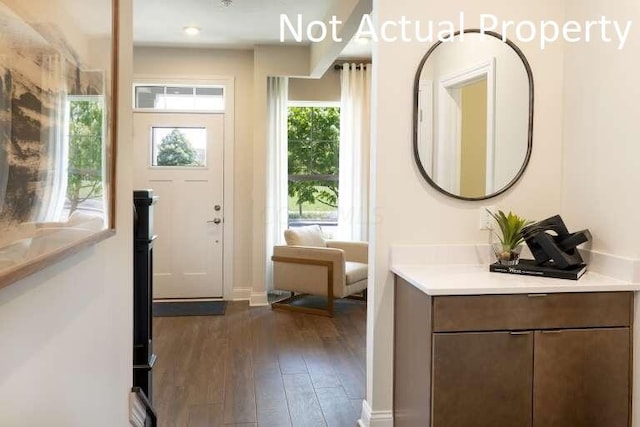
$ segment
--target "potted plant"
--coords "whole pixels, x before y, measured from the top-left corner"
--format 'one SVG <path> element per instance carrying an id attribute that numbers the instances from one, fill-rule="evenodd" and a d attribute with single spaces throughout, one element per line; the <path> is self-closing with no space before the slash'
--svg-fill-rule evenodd
<path id="1" fill-rule="evenodd" d="M 522 229 L 533 222 L 519 216 L 510 212 L 507 214 L 500 210 L 496 213 L 488 211 L 497 223 L 501 234 L 495 233 L 500 241 L 492 245 L 498 263 L 505 265 L 514 265 L 518 263 L 524 240 L 522 233 Z"/>

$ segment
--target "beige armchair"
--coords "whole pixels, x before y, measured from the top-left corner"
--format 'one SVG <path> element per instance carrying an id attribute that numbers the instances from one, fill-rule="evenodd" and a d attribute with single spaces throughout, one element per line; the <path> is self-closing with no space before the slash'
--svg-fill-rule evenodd
<path id="1" fill-rule="evenodd" d="M 287 245 L 275 246 L 272 258 L 273 262 L 273 276 L 274 288 L 291 292 L 291 296 L 273 303 L 271 308 L 300 311 L 333 317 L 334 298 L 350 298 L 366 300 L 368 265 L 368 244 L 364 242 L 351 242 L 324 240 L 318 225 L 285 230 L 285 238 Z M 307 294 L 323 296 L 327 298 L 326 309 L 311 308 L 292 304 L 301 296 Z M 363 296 L 353 296 L 361 292 Z"/>

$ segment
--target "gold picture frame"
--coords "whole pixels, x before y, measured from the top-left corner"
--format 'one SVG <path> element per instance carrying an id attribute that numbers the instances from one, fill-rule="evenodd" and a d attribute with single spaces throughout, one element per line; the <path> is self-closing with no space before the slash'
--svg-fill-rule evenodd
<path id="1" fill-rule="evenodd" d="M 65 0 L 0 0 L 0 289 L 115 234 L 115 197 L 118 72 L 118 0 L 87 0 L 80 2 Z"/>

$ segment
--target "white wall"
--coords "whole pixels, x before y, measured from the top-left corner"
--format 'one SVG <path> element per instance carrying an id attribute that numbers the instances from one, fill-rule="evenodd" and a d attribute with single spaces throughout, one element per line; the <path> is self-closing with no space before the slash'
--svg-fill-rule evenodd
<path id="1" fill-rule="evenodd" d="M 367 366 L 367 400 L 374 413 L 392 410 L 392 395 L 393 283 L 389 268 L 389 251 L 391 243 L 449 244 L 488 242 L 488 233 L 477 229 L 479 208 L 490 203 L 532 219 L 541 219 L 559 212 L 561 203 L 562 71 L 562 46 L 556 43 L 542 52 L 535 43 L 519 44 L 532 66 L 536 88 L 533 152 L 530 164 L 521 181 L 506 194 L 485 202 L 462 202 L 442 196 L 424 182 L 415 167 L 412 152 L 412 119 L 413 79 L 419 62 L 429 46 L 416 42 L 374 45 L 374 68 L 373 150 L 372 203 L 372 241 L 368 317 Z M 449 20 L 457 22 L 460 9 L 466 12 L 470 29 L 479 25 L 473 19 L 483 13 L 495 13 L 503 19 L 525 20 L 563 19 L 564 11 L 563 4 L 554 0 L 542 0 L 534 3 L 503 0 L 482 1 L 462 0 L 454 3 L 436 2 L 425 3 L 408 0 L 389 2 L 378 0 L 374 5 L 378 21 L 397 20 L 403 15 L 415 20 Z"/>
<path id="2" fill-rule="evenodd" d="M 324 22 L 328 22 L 333 16 L 342 24 L 338 27 L 337 34 L 337 42 L 331 37 L 327 37 L 319 43 L 313 43 L 310 50 L 309 73 L 307 74 L 316 78 L 322 76 L 348 44 L 355 34 L 359 27 L 363 14 L 370 14 L 372 10 L 372 0 L 330 0 L 328 9 L 324 18 Z"/>
<path id="3" fill-rule="evenodd" d="M 289 78 L 289 101 L 310 101 L 333 102 L 340 102 L 341 96 L 341 92 L 340 71 L 337 71 L 331 66 L 320 79 L 315 79 Z"/>
<path id="4" fill-rule="evenodd" d="M 234 249 L 233 260 L 234 294 L 247 297 L 250 292 L 251 273 L 247 266 L 252 264 L 252 216 L 253 202 L 250 196 L 253 184 L 253 118 L 252 113 L 253 91 L 253 52 L 249 50 L 242 50 L 135 47 L 134 52 L 134 76 L 150 76 L 154 75 L 167 76 L 199 77 L 214 76 L 232 76 L 235 80 L 235 109 L 234 116 L 235 120 L 234 163 Z"/>
<path id="5" fill-rule="evenodd" d="M 617 0 L 613 2 L 598 0 L 567 0 L 567 18 L 581 20 L 603 16 L 624 21 L 633 20 L 634 24 L 627 46 L 621 52 L 613 46 L 596 43 L 566 44 L 564 77 L 565 89 L 564 118 L 565 122 L 563 162 L 564 180 L 562 203 L 562 211 L 565 221 L 576 229 L 589 228 L 593 235 L 593 250 L 625 257 L 640 259 L 640 228 L 635 227 L 640 209 L 638 190 L 640 182 L 640 146 L 638 142 L 640 109 L 640 86 L 637 80 L 637 71 L 640 66 L 640 8 L 636 0 Z"/>
<path id="6" fill-rule="evenodd" d="M 566 0 L 567 19 L 582 19 L 603 16 L 613 19 L 635 21 L 627 47 L 621 51 L 600 43 L 566 44 L 564 75 L 565 83 L 562 214 L 566 222 L 576 229 L 589 228 L 593 235 L 592 249 L 613 256 L 634 259 L 636 267 L 636 280 L 640 280 L 640 229 L 634 227 L 640 208 L 638 195 L 640 146 L 638 142 L 638 118 L 640 114 L 640 89 L 635 72 L 640 66 L 640 39 L 639 35 L 640 9 L 636 0 L 619 0 L 612 2 L 597 0 Z M 634 379 L 633 426 L 640 426 L 640 400 L 637 396 L 640 388 L 640 362 L 637 356 L 640 352 L 640 327 L 636 323 L 634 338 Z M 636 314 L 640 308 L 640 302 L 636 296 Z"/>
<path id="7" fill-rule="evenodd" d="M 128 425 L 128 394 L 131 386 L 132 366 L 132 224 L 131 196 L 132 186 L 132 152 L 130 144 L 132 131 L 130 78 L 131 74 L 132 8 L 131 0 L 120 0 L 121 31 L 120 50 L 120 94 L 119 105 L 117 203 L 117 235 L 75 256 L 0 290 L 0 410 L 0 426 L 22 426 L 83 427 L 88 425 L 110 427 Z"/>

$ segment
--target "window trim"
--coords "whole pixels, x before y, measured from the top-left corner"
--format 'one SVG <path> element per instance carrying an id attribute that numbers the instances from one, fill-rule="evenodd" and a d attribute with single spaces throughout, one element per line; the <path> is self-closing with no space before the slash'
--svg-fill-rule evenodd
<path id="1" fill-rule="evenodd" d="M 340 101 L 293 101 L 289 100 L 287 104 L 287 108 L 294 107 L 304 107 L 311 108 L 315 107 L 320 108 L 341 108 L 341 104 Z"/>
<path id="2" fill-rule="evenodd" d="M 142 113 L 157 113 L 178 114 L 182 113 L 187 114 L 206 114 L 225 113 L 228 107 L 227 92 L 228 88 L 227 85 L 221 83 L 207 82 L 188 83 L 184 82 L 178 83 L 173 80 L 169 80 L 160 82 L 154 82 L 146 80 L 135 81 L 132 85 L 132 104 L 133 112 Z M 166 89 L 170 87 L 208 88 L 220 88 L 223 92 L 222 99 L 224 104 L 222 109 L 170 109 L 140 108 L 136 106 L 137 101 L 136 91 L 138 87 L 164 87 L 166 96 Z M 198 96 L 194 93 L 193 97 Z"/>

